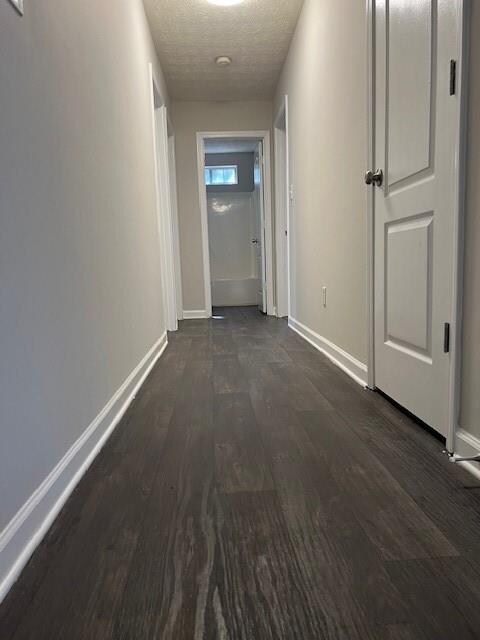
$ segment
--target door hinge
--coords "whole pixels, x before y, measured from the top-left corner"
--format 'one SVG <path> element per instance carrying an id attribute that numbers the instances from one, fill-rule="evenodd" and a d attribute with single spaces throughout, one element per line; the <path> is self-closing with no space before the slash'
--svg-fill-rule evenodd
<path id="1" fill-rule="evenodd" d="M 444 353 L 449 353 L 450 351 L 450 323 L 445 323 L 444 326 Z"/>
<path id="2" fill-rule="evenodd" d="M 452 96 L 456 94 L 456 64 L 457 66 L 456 60 L 451 59 L 450 64 L 450 86 L 449 90 L 450 96 Z"/>

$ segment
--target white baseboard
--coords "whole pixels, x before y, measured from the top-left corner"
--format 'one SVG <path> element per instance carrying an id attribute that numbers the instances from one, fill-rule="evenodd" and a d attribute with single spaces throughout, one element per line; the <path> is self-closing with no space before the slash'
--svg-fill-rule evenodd
<path id="1" fill-rule="evenodd" d="M 183 318 L 184 320 L 193 319 L 202 319 L 209 318 L 210 314 L 205 310 L 183 310 Z"/>
<path id="2" fill-rule="evenodd" d="M 368 378 L 367 371 L 367 366 L 339 347 L 325 338 L 316 333 L 290 316 L 289 321 L 289 327 L 292 329 L 326 356 L 335 364 L 352 378 L 360 385 L 366 386 Z"/>
<path id="3" fill-rule="evenodd" d="M 463 429 L 457 429 L 455 436 L 455 453 L 461 456 L 468 457 L 478 455 L 480 452 L 480 439 L 479 439 Z M 480 479 L 480 464 L 475 462 L 462 462 L 460 463 L 456 463 L 462 466 L 478 479 Z"/>
<path id="4" fill-rule="evenodd" d="M 167 346 L 167 334 L 166 331 L 150 350 L 94 420 L 30 497 L 0 534 L 0 603 L 17 579 L 36 548 L 49 529 L 58 514 L 70 495 L 101 449 L 120 420 L 147 376 Z"/>

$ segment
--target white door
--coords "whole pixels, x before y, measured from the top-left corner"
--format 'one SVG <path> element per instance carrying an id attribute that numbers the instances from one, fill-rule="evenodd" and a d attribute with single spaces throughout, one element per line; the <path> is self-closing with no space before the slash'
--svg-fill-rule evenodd
<path id="1" fill-rule="evenodd" d="M 458 19 L 460 0 L 376 0 L 376 43 L 375 168 L 383 169 L 383 184 L 374 186 L 375 230 L 375 383 L 377 387 L 440 433 L 446 436 L 448 428 L 450 357 L 445 339 L 445 325 L 451 322 L 453 305 L 454 213 L 456 204 L 457 160 L 455 153 L 459 131 L 459 99 L 451 82 L 451 61 L 459 60 Z"/>
<path id="2" fill-rule="evenodd" d="M 263 152 L 263 144 L 260 142 L 255 153 L 254 170 L 254 196 L 255 218 L 255 233 L 252 239 L 255 249 L 256 275 L 258 279 L 257 292 L 257 299 L 259 310 L 266 314 L 267 309 L 266 280 L 265 231 L 264 200 Z"/>

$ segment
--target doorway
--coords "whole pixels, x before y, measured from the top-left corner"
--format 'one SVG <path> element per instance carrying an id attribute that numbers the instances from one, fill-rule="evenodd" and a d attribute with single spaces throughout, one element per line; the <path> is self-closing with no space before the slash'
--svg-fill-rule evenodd
<path id="1" fill-rule="evenodd" d="M 273 277 L 270 170 L 270 140 L 268 132 L 222 132 L 218 133 L 201 133 L 197 134 L 198 150 L 199 187 L 202 221 L 206 312 L 210 317 L 213 307 L 244 306 L 256 306 L 263 313 L 273 315 Z"/>
<path id="2" fill-rule="evenodd" d="M 464 107 L 463 76 L 463 2 L 458 1 L 454 11 L 448 4 L 427 0 L 396 3 L 372 0 L 369 5 L 371 53 L 370 58 L 372 99 L 368 112 L 372 114 L 370 137 L 372 143 L 366 180 L 369 186 L 370 243 L 371 323 L 369 366 L 370 386 L 379 389 L 440 434 L 452 445 L 456 414 L 456 406 L 459 332 L 457 321 L 459 304 L 461 216 L 463 187 L 461 172 L 463 150 L 461 128 Z"/>
<path id="3" fill-rule="evenodd" d="M 210 139 L 205 142 L 205 185 L 207 201 L 212 307 L 245 306 L 257 306 L 262 313 L 266 313 L 266 282 L 264 205 L 263 156 L 262 141 L 254 139 Z"/>

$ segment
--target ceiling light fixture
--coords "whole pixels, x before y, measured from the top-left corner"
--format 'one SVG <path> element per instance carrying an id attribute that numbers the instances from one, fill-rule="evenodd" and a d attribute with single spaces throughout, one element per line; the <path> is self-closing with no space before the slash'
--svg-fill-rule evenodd
<path id="1" fill-rule="evenodd" d="M 220 6 L 232 6 L 237 5 L 243 2 L 245 0 L 206 0 L 211 4 L 212 4 Z"/>
<path id="2" fill-rule="evenodd" d="M 228 66 L 232 63 L 232 59 L 228 56 L 227 56 L 221 55 L 223 56 L 219 56 L 215 59 L 215 63 L 219 66 Z"/>

